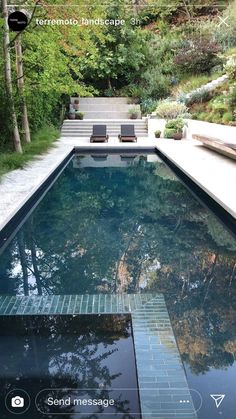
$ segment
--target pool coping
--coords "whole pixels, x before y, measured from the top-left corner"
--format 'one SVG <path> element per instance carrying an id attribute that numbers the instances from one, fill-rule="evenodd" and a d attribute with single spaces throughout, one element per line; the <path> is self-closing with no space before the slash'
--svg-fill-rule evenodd
<path id="1" fill-rule="evenodd" d="M 161 418 L 197 419 L 190 390 L 187 381 L 185 372 L 171 324 L 169 315 L 163 294 L 158 293 L 152 294 L 140 293 L 142 294 L 113 294 L 45 296 L 0 296 L 0 316 L 55 315 L 124 314 L 131 314 L 134 345 L 142 419 Z M 189 400 L 188 404 L 181 403 L 182 398 Z"/>
<path id="2" fill-rule="evenodd" d="M 10 172 L 4 176 L 4 182 L 9 183 L 9 189 L 12 185 L 13 189 L 15 185 L 12 181 L 11 177 L 15 175 L 16 178 L 18 173 L 22 174 L 27 172 L 29 173 L 35 169 L 34 165 L 39 165 L 38 170 L 44 170 L 43 174 L 38 180 L 36 184 L 29 185 L 29 190 L 25 192 L 23 197 L 19 199 L 19 201 L 15 207 L 13 207 L 12 211 L 7 214 L 0 223 L 0 234 L 2 234 L 5 227 L 17 216 L 24 206 L 29 205 L 30 201 L 34 196 L 39 195 L 43 186 L 47 184 L 51 184 L 52 179 L 56 174 L 57 171 L 61 169 L 62 171 L 70 156 L 72 157 L 74 153 L 74 148 L 72 145 L 71 147 L 65 146 L 61 154 L 60 147 L 55 147 L 50 150 L 46 155 L 40 156 L 40 158 L 34 160 L 30 165 L 26 165 L 24 169 L 20 170 L 20 169 Z M 45 158 L 50 156 L 55 157 L 56 162 L 54 161 L 48 168 L 45 164 Z M 59 151 L 59 157 L 52 151 Z M 0 189 L 1 193 L 5 193 L 1 190 L 2 182 L 0 184 Z M 42 161 L 42 165 L 40 164 Z"/>

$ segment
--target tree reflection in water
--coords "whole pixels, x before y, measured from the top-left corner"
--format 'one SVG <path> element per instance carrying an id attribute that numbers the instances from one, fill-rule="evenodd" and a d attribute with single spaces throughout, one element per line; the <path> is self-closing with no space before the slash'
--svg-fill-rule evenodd
<path id="1" fill-rule="evenodd" d="M 137 388 L 137 384 L 131 328 L 130 316 L 120 315 L 94 315 L 86 316 L 32 316 L 0 317 L 0 353 L 1 371 L 0 375 L 1 389 L 1 399 L 4 400 L 5 394 L 10 388 L 24 388 L 34 398 L 39 391 L 46 388 L 56 388 L 63 389 L 55 393 L 57 397 L 62 398 L 68 396 L 78 395 L 75 389 L 84 389 L 80 394 L 85 395 L 89 398 L 106 398 L 113 397 L 116 401 L 116 412 L 120 412 L 130 418 L 129 411 L 139 411 L 138 393 L 127 394 L 122 388 Z M 62 411 L 73 414 L 68 418 L 74 418 L 74 407 L 67 406 Z M 39 406 L 42 410 L 50 412 L 40 400 Z M 104 407 L 99 407 L 97 411 L 103 418 Z M 119 390 L 107 391 L 113 387 Z M 94 415 L 86 415 L 88 419 Z M 28 414 L 32 416 L 32 409 Z"/>
<path id="2" fill-rule="evenodd" d="M 135 292 L 153 290 L 172 289 L 175 280 L 178 291 L 184 290 L 191 278 L 195 275 L 194 288 L 201 287 L 202 283 L 210 283 L 212 279 L 211 270 L 214 275 L 214 282 L 223 281 L 233 287 L 236 271 L 236 242 L 207 209 L 202 207 L 176 178 L 163 163 L 147 163 L 144 156 L 139 161 L 125 168 L 86 168 L 77 170 L 70 164 L 19 232 L 0 258 L 0 294 L 32 295 L 67 294 L 69 289 L 71 294 L 125 292 Z"/>
<path id="3" fill-rule="evenodd" d="M 164 292 L 181 353 L 196 373 L 206 371 L 211 366 L 232 364 L 236 351 L 235 314 L 236 241 L 208 210 L 197 201 L 163 163 L 149 163 L 144 155 L 126 167 L 86 168 L 74 169 L 71 163 L 31 216 L 0 258 L 0 294 L 25 295 L 69 294 L 103 293 Z"/>

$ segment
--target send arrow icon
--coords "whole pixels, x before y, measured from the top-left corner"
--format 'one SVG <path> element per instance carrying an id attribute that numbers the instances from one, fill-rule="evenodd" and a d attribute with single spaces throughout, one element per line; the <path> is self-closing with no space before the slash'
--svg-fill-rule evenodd
<path id="1" fill-rule="evenodd" d="M 225 397 L 225 395 L 223 394 L 211 394 L 210 397 L 215 401 L 216 407 L 216 408 L 220 408 L 219 407 L 224 399 Z"/>

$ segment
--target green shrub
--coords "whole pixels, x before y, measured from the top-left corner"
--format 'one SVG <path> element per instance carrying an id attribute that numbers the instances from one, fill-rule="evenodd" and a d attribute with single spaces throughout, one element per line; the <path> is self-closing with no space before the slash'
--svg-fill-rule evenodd
<path id="1" fill-rule="evenodd" d="M 173 138 L 174 134 L 176 134 L 176 130 L 174 129 L 166 128 L 164 131 L 164 137 L 167 138 Z"/>
<path id="2" fill-rule="evenodd" d="M 12 147 L 12 137 L 13 125 L 11 117 L 11 103 L 7 95 L 6 94 L 5 90 L 1 89 L 0 90 L 0 130 L 1 134 L 0 145 L 0 150 L 9 149 L 13 148 Z"/>
<path id="3" fill-rule="evenodd" d="M 76 111 L 75 114 L 75 119 L 82 120 L 83 120 L 84 117 L 84 113 L 79 111 Z"/>
<path id="4" fill-rule="evenodd" d="M 156 109 L 157 105 L 157 100 L 150 98 L 144 100 L 140 103 L 142 114 L 144 115 L 151 114 Z"/>
<path id="5" fill-rule="evenodd" d="M 234 110 L 236 107 L 236 85 L 234 85 L 231 89 L 229 94 L 227 98 L 227 102 L 231 110 Z"/>
<path id="6" fill-rule="evenodd" d="M 158 130 L 157 131 L 156 130 L 154 134 L 156 138 L 160 138 L 161 136 L 161 132 L 162 131 Z"/>
<path id="7" fill-rule="evenodd" d="M 236 56 L 234 53 L 228 60 L 225 66 L 224 65 L 224 69 L 229 78 L 229 79 L 234 80 L 236 79 Z"/>
<path id="8" fill-rule="evenodd" d="M 186 125 L 185 121 L 181 118 L 177 118 L 168 121 L 165 126 L 166 129 L 173 129 L 176 131 L 174 132 L 179 132 L 183 130 L 184 126 Z"/>
<path id="9" fill-rule="evenodd" d="M 207 113 L 203 112 L 202 112 L 198 114 L 198 120 L 200 120 L 205 121 L 207 117 Z"/>
<path id="10" fill-rule="evenodd" d="M 236 2 L 234 1 L 232 2 L 231 2 L 223 13 L 223 18 L 227 18 L 227 22 L 228 26 L 224 25 L 218 25 L 216 28 L 215 32 L 215 36 L 218 41 L 222 45 L 224 49 L 227 49 L 231 47 L 235 47 L 236 43 Z"/>
<path id="11" fill-rule="evenodd" d="M 187 94 L 199 88 L 205 84 L 206 84 L 212 79 L 207 75 L 197 75 L 195 76 L 188 76 L 188 78 L 187 79 L 183 79 L 177 86 L 173 88 L 173 94 L 175 97 L 179 97 L 179 95 Z"/>
<path id="12" fill-rule="evenodd" d="M 156 100 L 167 96 L 170 95 L 171 89 L 171 78 L 169 75 L 163 74 L 160 71 L 157 67 L 153 67 L 155 68 L 149 68 L 146 72 L 142 73 L 141 77 L 140 78 L 140 85 L 142 89 L 142 91 L 140 97 L 144 99 L 149 98 L 147 97 L 152 97 Z"/>
<path id="13" fill-rule="evenodd" d="M 182 47 L 178 52 L 175 57 L 174 62 L 178 67 L 180 72 L 195 74 L 198 73 L 209 73 L 212 68 L 220 64 L 222 60 L 219 56 L 221 49 L 220 45 L 210 37 L 201 37 L 197 36 L 187 40 Z"/>
<path id="14" fill-rule="evenodd" d="M 179 117 L 183 117 L 189 118 L 190 114 L 188 113 L 188 109 L 185 104 L 174 101 L 168 100 L 169 99 L 160 101 L 156 109 L 156 115 L 160 118 L 167 119 L 167 120 L 171 119 L 175 119 Z"/>
<path id="15" fill-rule="evenodd" d="M 217 114 L 212 115 L 211 122 L 214 123 L 221 124 L 222 120 L 222 117 L 220 113 L 215 113 Z"/>
<path id="16" fill-rule="evenodd" d="M 214 111 L 214 115 L 216 111 L 221 117 L 222 117 L 224 113 L 228 110 L 228 107 L 226 103 L 225 102 L 225 97 L 220 96 L 215 99 L 215 100 L 211 102 L 211 109 Z"/>
<path id="17" fill-rule="evenodd" d="M 210 91 L 207 90 L 203 88 L 202 89 L 198 89 L 200 90 L 193 92 L 190 97 L 186 98 L 186 103 L 187 105 L 191 105 L 195 103 L 203 103 L 209 101 L 212 96 Z"/>
<path id="18" fill-rule="evenodd" d="M 15 152 L 3 153 L 0 154 L 0 176 L 9 171 L 16 169 L 22 168 L 30 161 L 34 158 L 41 154 L 45 152 L 52 146 L 54 141 L 58 138 L 60 134 L 58 130 L 51 126 L 43 126 L 39 131 L 32 135 L 32 142 L 29 144 L 23 144 L 24 153 L 20 154 Z"/>
<path id="19" fill-rule="evenodd" d="M 130 108 L 128 112 L 128 113 L 130 117 L 131 118 L 136 119 L 138 117 L 140 110 L 139 106 L 134 106 Z"/>
<path id="20" fill-rule="evenodd" d="M 136 98 L 140 99 L 144 94 L 143 89 L 141 86 L 135 84 L 130 84 L 120 89 L 119 94 L 121 96 L 127 96 L 132 98 Z"/>
<path id="21" fill-rule="evenodd" d="M 227 112 L 226 112 L 223 114 L 222 121 L 225 125 L 226 124 L 230 123 L 230 122 L 234 121 L 234 117 L 233 113 Z"/>
<path id="22" fill-rule="evenodd" d="M 205 115 L 205 121 L 208 122 L 212 122 L 212 119 L 214 115 L 213 113 L 209 113 Z"/>

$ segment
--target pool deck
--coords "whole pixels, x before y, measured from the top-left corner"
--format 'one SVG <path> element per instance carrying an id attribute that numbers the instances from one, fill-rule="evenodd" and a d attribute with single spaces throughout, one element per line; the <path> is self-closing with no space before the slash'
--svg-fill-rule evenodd
<path id="1" fill-rule="evenodd" d="M 206 192 L 218 203 L 236 219 L 236 196 L 235 192 L 236 176 L 236 162 L 203 147 L 197 141 L 191 140 L 174 141 L 169 139 L 139 138 L 137 143 L 119 143 L 118 138 L 110 138 L 109 143 L 91 144 L 87 138 L 62 137 L 48 153 L 36 159 L 30 164 L 23 169 L 16 170 L 4 175 L 0 182 L 0 231 L 42 184 L 75 147 L 81 150 L 93 148 L 105 149 L 110 148 L 121 149 L 133 149 L 135 150 L 145 148 L 152 150 L 156 148 L 160 151 Z"/>
<path id="2" fill-rule="evenodd" d="M 221 155 L 202 146 L 198 141 L 192 140 L 185 140 L 179 141 L 160 139 L 156 144 L 157 148 L 170 160 L 189 177 L 229 213 L 236 219 L 236 195 L 235 191 L 236 179 L 236 161 Z"/>

